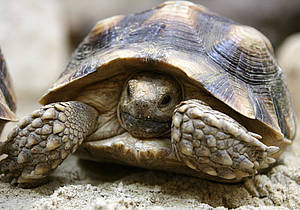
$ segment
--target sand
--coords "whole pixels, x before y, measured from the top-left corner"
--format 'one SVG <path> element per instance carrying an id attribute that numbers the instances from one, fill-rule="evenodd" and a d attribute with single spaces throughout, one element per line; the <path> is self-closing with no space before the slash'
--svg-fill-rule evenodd
<path id="1" fill-rule="evenodd" d="M 157 171 L 153 171 L 125 166 L 110 164 L 103 164 L 80 160 L 74 156 L 70 156 L 55 172 L 50 178 L 48 183 L 34 189 L 21 189 L 10 185 L 6 183 L 0 183 L 0 207 L 4 209 L 184 209 L 225 209 L 229 208 L 240 209 L 300 209 L 300 144 L 298 140 L 289 150 L 285 155 L 280 163 L 266 174 L 261 174 L 249 179 L 245 183 L 233 184 L 222 184 L 182 175 Z"/>

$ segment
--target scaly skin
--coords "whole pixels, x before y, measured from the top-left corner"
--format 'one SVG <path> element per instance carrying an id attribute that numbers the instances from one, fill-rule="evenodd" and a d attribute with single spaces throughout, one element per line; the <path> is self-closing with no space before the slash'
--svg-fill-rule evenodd
<path id="1" fill-rule="evenodd" d="M 262 137 L 257 134 L 252 133 L 247 130 L 232 118 L 218 111 L 211 109 L 209 106 L 198 100 L 189 100 L 181 103 L 176 109 L 173 116 L 172 131 L 171 136 L 173 149 L 178 159 L 183 161 L 186 165 L 195 170 L 201 171 L 209 175 L 229 180 L 233 179 L 240 180 L 244 177 L 250 176 L 256 174 L 260 170 L 267 167 L 276 161 L 271 155 L 279 151 L 278 147 L 265 145 L 259 141 Z"/>
<path id="2" fill-rule="evenodd" d="M 24 118 L 9 134 L 7 140 L 1 146 L 1 151 L 0 170 L 4 175 L 4 180 L 23 187 L 33 187 L 42 183 L 49 174 L 58 167 L 69 154 L 75 152 L 79 146 L 84 140 L 86 136 L 94 130 L 96 119 L 98 115 L 96 110 L 90 106 L 76 101 L 60 102 L 47 105 L 35 111 L 29 116 Z"/>

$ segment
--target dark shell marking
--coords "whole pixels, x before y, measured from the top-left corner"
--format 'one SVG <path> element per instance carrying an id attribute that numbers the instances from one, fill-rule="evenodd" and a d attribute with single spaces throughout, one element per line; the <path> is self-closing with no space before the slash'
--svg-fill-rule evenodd
<path id="1" fill-rule="evenodd" d="M 10 121 L 10 120 L 15 121 L 17 119 L 14 113 L 16 109 L 16 102 L 15 95 L 9 73 L 8 74 L 6 63 L 4 59 L 3 55 L 0 48 L 0 118 L 1 120 Z"/>
<path id="2" fill-rule="evenodd" d="M 112 71 L 112 64 L 120 68 L 119 72 L 128 70 L 124 67 L 128 64 L 152 65 L 157 69 L 165 68 L 183 72 L 189 78 L 198 85 L 203 87 L 214 96 L 239 113 L 251 119 L 257 119 L 274 130 L 277 136 L 293 139 L 295 135 L 295 121 L 289 94 L 283 80 L 282 71 L 275 60 L 272 48 L 266 37 L 256 30 L 250 27 L 241 25 L 212 13 L 200 6 L 187 2 L 167 2 L 151 10 L 126 16 L 117 16 L 98 22 L 89 34 L 73 54 L 71 62 L 54 85 L 41 100 L 42 105 L 55 101 L 68 100 L 73 98 L 74 87 L 79 88 L 87 84 L 104 79 L 116 74 L 117 70 Z"/>

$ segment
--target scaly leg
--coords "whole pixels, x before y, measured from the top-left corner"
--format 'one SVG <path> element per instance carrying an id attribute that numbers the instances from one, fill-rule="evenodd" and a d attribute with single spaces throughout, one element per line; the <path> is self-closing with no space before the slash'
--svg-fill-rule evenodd
<path id="1" fill-rule="evenodd" d="M 60 102 L 47 105 L 35 111 L 29 116 L 22 119 L 14 129 L 9 134 L 6 141 L 2 143 L 0 154 L 0 171 L 4 176 L 4 180 L 23 187 L 32 187 L 37 185 L 43 181 L 54 169 L 56 169 L 69 154 L 75 152 L 80 144 L 84 141 L 85 137 L 93 131 L 95 126 L 97 115 L 97 111 L 91 106 L 75 101 Z"/>
<path id="2" fill-rule="evenodd" d="M 260 141 L 261 137 L 257 134 L 248 131 L 235 120 L 221 112 L 214 110 L 209 106 L 198 100 L 189 100 L 181 103 L 174 112 L 172 126 L 171 137 L 173 149 L 178 159 L 183 161 L 186 165 L 195 170 L 203 172 L 214 177 L 219 177 L 225 180 L 231 180 L 238 181 L 245 177 L 256 174 L 259 170 L 267 167 L 276 161 L 271 155 L 279 151 L 278 147 L 265 145 Z"/>

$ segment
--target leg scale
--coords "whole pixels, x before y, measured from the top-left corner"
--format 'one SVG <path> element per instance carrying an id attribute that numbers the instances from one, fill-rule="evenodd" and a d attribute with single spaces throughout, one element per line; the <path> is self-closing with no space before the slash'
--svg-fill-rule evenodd
<path id="1" fill-rule="evenodd" d="M 38 185 L 55 169 L 56 169 L 69 154 L 75 152 L 80 144 L 84 141 L 85 137 L 93 131 L 95 125 L 97 114 L 95 109 L 82 103 L 74 101 L 68 102 L 60 102 L 47 105 L 35 111 L 30 115 L 22 119 L 17 125 L 9 134 L 6 141 L 2 143 L 1 148 L 0 172 L 4 175 L 2 178 L 6 181 L 28 187 Z"/>
<path id="2" fill-rule="evenodd" d="M 181 103 L 174 112 L 171 134 L 172 147 L 178 159 L 186 163 L 186 165 L 195 170 L 201 171 L 206 174 L 228 180 L 240 180 L 245 177 L 254 175 L 261 169 L 266 168 L 277 160 L 271 157 L 274 153 L 278 152 L 280 148 L 273 146 L 266 146 L 259 140 L 262 138 L 260 135 L 250 132 L 231 117 L 213 109 L 199 100 L 189 100 Z"/>

